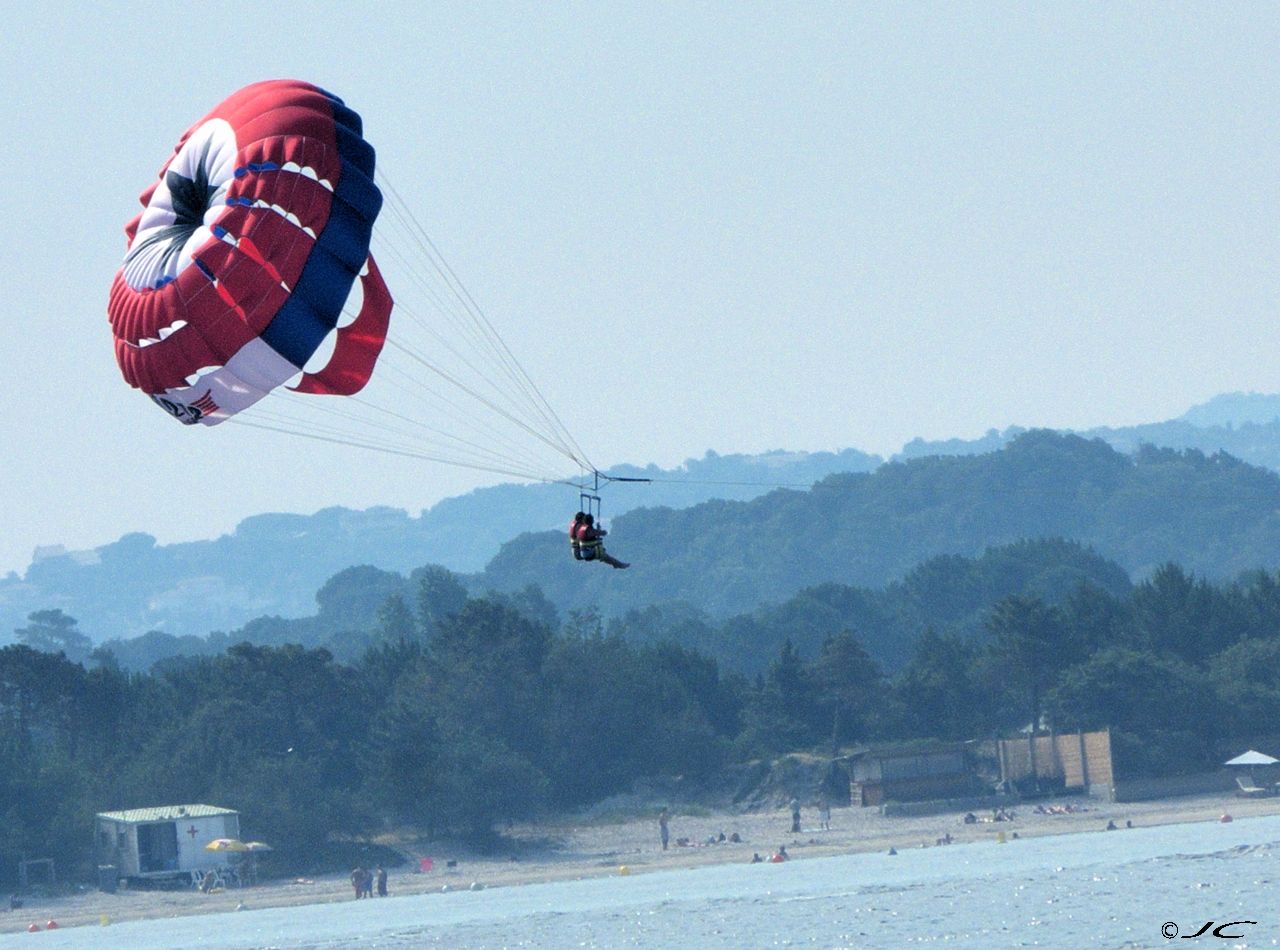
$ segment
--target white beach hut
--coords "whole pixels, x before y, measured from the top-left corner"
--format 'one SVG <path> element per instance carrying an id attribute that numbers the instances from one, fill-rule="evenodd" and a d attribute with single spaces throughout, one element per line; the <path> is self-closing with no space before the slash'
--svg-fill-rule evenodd
<path id="1" fill-rule="evenodd" d="M 114 866 L 119 878 L 158 878 L 190 875 L 227 864 L 225 855 L 207 850 L 204 845 L 217 838 L 239 838 L 239 814 L 235 810 L 203 804 L 191 804 L 144 808 L 98 813 L 95 820 L 95 854 L 99 866 Z"/>

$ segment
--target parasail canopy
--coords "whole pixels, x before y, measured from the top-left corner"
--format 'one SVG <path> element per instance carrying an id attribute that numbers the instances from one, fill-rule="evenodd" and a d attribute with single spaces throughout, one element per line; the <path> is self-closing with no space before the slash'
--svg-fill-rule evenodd
<path id="1" fill-rule="evenodd" d="M 306 393 L 351 395 L 367 384 L 386 337 L 393 301 L 369 252 L 372 229 L 383 200 L 374 180 L 375 149 L 362 137 L 362 119 L 335 96 L 304 81 L 274 80 L 253 84 L 231 95 L 185 132 L 154 182 L 139 196 L 144 210 L 126 225 L 128 251 L 111 287 L 107 312 L 123 377 L 183 423 L 214 425 L 250 406 L 300 374 L 326 338 L 334 337 L 333 353 L 324 367 L 302 376 L 294 389 Z M 364 302 L 353 323 L 339 329 L 339 318 L 358 277 Z"/>

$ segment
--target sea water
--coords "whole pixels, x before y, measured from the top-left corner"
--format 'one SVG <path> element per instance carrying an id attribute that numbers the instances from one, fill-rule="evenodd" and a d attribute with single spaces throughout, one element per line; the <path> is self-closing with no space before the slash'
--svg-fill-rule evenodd
<path id="1" fill-rule="evenodd" d="M 571 881 L 135 922 L 11 936 L 3 944 L 45 948 L 236 948 L 403 950 L 416 947 L 489 948 L 819 947 L 824 948 L 1222 947 L 1251 948 L 1280 946 L 1280 815 L 1225 823 L 1209 822 L 985 842 L 760 864 L 739 864 Z"/>

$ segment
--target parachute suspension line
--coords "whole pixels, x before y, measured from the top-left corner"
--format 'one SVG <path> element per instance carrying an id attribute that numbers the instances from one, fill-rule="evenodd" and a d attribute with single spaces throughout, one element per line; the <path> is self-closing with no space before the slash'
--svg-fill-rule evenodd
<path id="1" fill-rule="evenodd" d="M 344 397 L 340 406 L 322 397 L 308 401 L 305 407 L 311 417 L 298 413 L 300 401 L 282 395 L 271 400 L 270 404 L 276 411 L 261 404 L 252 417 L 275 426 L 277 430 L 305 436 L 323 436 L 326 440 L 411 457 L 420 457 L 447 464 L 494 471 L 536 481 L 560 481 L 562 476 L 549 470 L 545 464 L 529 458 L 503 454 L 500 450 L 483 447 L 469 448 L 458 444 L 457 438 L 447 434 L 442 438 L 425 437 L 421 431 L 406 431 L 406 427 L 376 418 L 364 418 L 355 408 L 385 413 L 389 410 L 366 402 L 358 407 L 348 407 L 355 397 Z M 246 424 L 244 415 L 227 420 Z"/>
<path id="2" fill-rule="evenodd" d="M 387 345 L 393 347 L 416 361 L 426 369 L 436 374 L 505 418 L 532 436 L 556 451 L 567 456 L 572 461 L 581 465 L 583 461 L 571 451 L 505 410 L 505 409 L 468 386 L 460 380 L 436 366 L 419 354 L 398 342 L 388 339 Z"/>
<path id="3" fill-rule="evenodd" d="M 412 401 L 423 392 L 435 401 L 436 407 L 447 406 L 445 414 L 474 430 L 483 430 L 493 445 L 483 446 L 366 400 L 350 396 L 344 401 L 365 405 L 371 410 L 391 415 L 451 442 L 465 444 L 487 454 L 518 462 L 531 470 L 540 469 L 547 474 L 545 462 L 536 460 L 527 443 L 514 441 L 510 432 L 505 432 L 496 427 L 492 415 L 464 405 L 428 385 L 420 373 L 414 372 L 387 357 L 397 351 L 404 352 L 421 365 L 429 365 L 435 373 L 453 383 L 451 375 L 433 364 L 423 355 L 407 345 L 392 338 L 388 344 L 392 350 L 391 354 L 385 353 L 380 361 L 380 374 L 377 378 L 379 385 L 393 386 Z M 442 345 L 453 352 L 486 383 L 483 375 L 443 337 L 435 333 L 425 322 L 417 318 L 424 330 L 437 338 Z M 564 446 L 552 447 L 579 465 Z M 356 315 L 348 305 L 342 312 L 352 320 Z M 450 389 L 467 391 L 464 385 L 454 382 Z M 392 373 L 401 377 L 398 386 L 391 378 Z M 494 444 L 500 446 L 506 453 L 495 451 Z M 513 415 L 519 411 L 517 407 L 508 410 Z M 348 418 L 360 421 L 356 416 L 348 414 Z M 495 400 L 503 395 L 498 389 Z M 512 424 L 521 425 L 516 418 Z M 559 476 L 551 476 L 553 482 Z"/>
<path id="4" fill-rule="evenodd" d="M 483 378 L 484 374 L 445 335 L 440 333 L 426 320 L 399 300 L 396 305 L 400 315 L 409 317 L 414 324 L 424 333 L 462 362 L 475 374 Z M 441 313 L 457 319 L 457 315 L 451 313 L 447 303 L 417 268 L 414 262 L 403 254 L 395 245 L 388 245 L 388 250 L 392 256 L 399 260 L 422 290 Z M 469 330 L 468 324 L 458 323 L 455 328 L 465 332 Z M 502 392 L 495 386 L 495 391 Z"/>
<path id="5" fill-rule="evenodd" d="M 277 390 L 270 392 L 266 401 L 255 410 L 255 416 L 266 419 L 269 413 L 275 424 L 302 431 L 321 432 L 336 439 L 358 439 L 412 452 L 428 449 L 438 460 L 501 465 L 505 469 L 518 469 L 528 477 L 556 480 L 562 475 L 531 452 L 529 443 L 514 443 L 507 433 L 494 431 L 485 444 L 433 426 L 419 418 L 413 418 L 397 411 L 394 407 L 404 403 L 421 404 L 419 392 L 447 402 L 446 398 L 424 387 L 418 375 L 384 360 L 378 382 L 379 386 L 402 390 L 398 396 L 380 392 L 380 402 L 357 396 L 345 396 L 338 400 L 316 395 L 303 400 Z M 459 420 L 470 430 L 493 428 L 485 418 L 473 417 Z M 395 380 L 396 374 L 403 376 L 408 383 Z"/>
<path id="6" fill-rule="evenodd" d="M 472 362 L 451 343 L 435 331 L 409 308 L 401 306 L 401 312 L 412 319 L 426 333 L 435 339 L 492 390 L 488 397 L 495 404 L 501 403 L 508 415 L 504 417 L 511 421 L 522 414 L 520 406 L 512 401 L 511 397 L 493 384 Z M 438 375 L 450 382 L 453 387 L 480 401 L 481 397 L 459 382 L 455 382 L 455 375 L 443 370 L 420 351 L 393 336 L 390 342 L 393 346 L 397 345 L 404 351 L 412 350 L 415 361 L 422 365 L 429 366 Z M 556 451 L 577 462 L 572 448 L 554 432 L 540 429 L 545 439 L 554 442 Z M 523 425 L 531 429 L 536 427 L 537 422 L 524 417 Z M 459 409 L 455 403 L 450 403 Z"/>
<path id="7" fill-rule="evenodd" d="M 557 432 L 566 442 L 572 444 L 572 438 L 541 393 L 507 346 L 419 222 L 412 213 L 392 184 L 388 182 L 387 187 L 391 197 L 389 204 L 393 217 L 400 221 L 419 250 L 460 306 L 462 314 L 469 319 L 480 348 L 487 348 L 491 356 L 549 430 Z"/>
<path id="8" fill-rule="evenodd" d="M 378 427 L 391 432 L 391 438 L 368 432 L 370 425 L 366 424 L 360 431 L 354 433 L 349 429 L 266 411 L 254 413 L 254 418 L 282 432 L 404 456 L 426 458 L 464 467 L 473 467 L 519 473 L 520 477 L 540 479 L 543 475 L 509 463 L 499 457 L 462 453 L 450 446 L 445 452 L 427 451 L 420 439 L 410 441 L 404 435 L 386 426 Z M 233 423 L 250 424 L 246 419 L 232 419 Z"/>
<path id="9" fill-rule="evenodd" d="M 529 406 L 513 396 L 509 390 L 501 387 L 445 336 L 434 329 L 431 324 L 407 306 L 402 295 L 397 304 L 397 310 L 401 318 L 408 317 L 421 333 L 432 338 L 441 348 L 448 351 L 478 379 L 478 386 L 469 386 L 461 381 L 455 373 L 448 372 L 429 359 L 417 348 L 409 346 L 402 334 L 392 333 L 387 344 L 410 354 L 417 363 L 430 369 L 453 386 L 490 408 L 503 413 L 504 418 L 528 432 L 533 434 L 560 454 L 580 465 L 577 455 L 554 428 L 549 428 L 541 414 L 529 415 Z M 421 288 L 433 301 L 442 314 L 457 321 L 457 316 L 439 296 L 430 284 L 423 282 Z M 464 337 L 471 336 L 472 328 L 462 321 L 457 328 Z M 414 265 L 402 256 L 392 245 L 392 255 L 405 261 L 405 267 L 412 271 Z M 478 391 L 481 385 L 489 392 L 484 396 Z M 423 281 L 420 274 L 414 275 Z"/>
<path id="10" fill-rule="evenodd" d="M 541 463 L 515 449 L 506 453 L 435 428 L 423 422 L 356 396 L 349 396 L 336 403 L 313 401 L 307 407 L 315 412 L 350 422 L 350 426 L 328 426 L 293 415 L 278 413 L 270 414 L 276 423 L 325 433 L 335 438 L 357 437 L 366 442 L 374 442 L 376 438 L 366 432 L 370 429 L 378 429 L 401 441 L 394 442 L 386 438 L 376 439 L 384 446 L 411 451 L 419 450 L 424 441 L 421 433 L 425 431 L 433 436 L 437 454 L 460 462 L 494 464 L 510 468 L 518 466 L 528 475 L 555 480 L 556 476 L 549 473 Z M 405 424 L 401 426 L 376 418 L 367 418 L 349 408 L 351 404 Z M 272 405 L 277 408 L 297 407 L 297 401 L 277 396 Z M 267 411 L 260 411 L 257 415 L 267 419 Z"/>
<path id="11" fill-rule="evenodd" d="M 425 423 L 389 409 L 368 403 L 356 397 L 350 397 L 373 411 L 386 415 L 435 434 L 440 437 L 460 446 L 464 446 L 481 456 L 487 456 L 504 463 L 516 462 L 525 466 L 527 470 L 532 471 L 540 467 L 536 459 L 525 455 L 519 449 L 508 446 L 506 454 L 484 445 L 443 431 L 430 426 Z M 551 475 L 551 480 L 556 480 L 555 476 Z"/>
<path id="12" fill-rule="evenodd" d="M 527 374 L 513 370 L 510 363 L 515 358 L 492 342 L 496 331 L 489 335 L 471 312 L 464 297 L 445 276 L 445 263 L 432 261 L 441 280 L 445 281 L 452 296 L 444 300 L 422 273 L 409 263 L 409 268 L 423 291 L 444 316 L 451 319 L 461 339 L 470 341 L 472 348 L 482 355 L 487 354 L 486 362 L 495 364 L 507 381 L 504 387 L 479 368 L 443 336 L 436 331 L 401 300 L 399 308 L 423 331 L 452 353 L 478 377 L 493 392 L 487 404 L 503 403 L 510 419 L 521 415 L 526 431 L 536 428 L 545 442 L 556 443 L 558 452 L 572 459 L 583 454 L 541 396 L 530 391 Z M 410 236 L 430 261 L 432 248 L 422 242 L 416 233 L 410 231 Z M 419 351 L 416 356 L 423 365 L 432 365 Z M 390 217 L 396 218 L 396 205 L 392 204 Z M 476 387 L 469 387 L 469 394 L 475 397 Z M 456 382 L 456 374 L 448 373 L 449 377 Z"/>
<path id="13" fill-rule="evenodd" d="M 342 445 L 445 464 L 551 484 L 563 484 L 576 487 L 575 483 L 562 479 L 541 478 L 526 472 L 500 467 L 468 463 L 421 452 L 387 446 L 372 442 L 329 435 L 302 431 L 232 417 L 228 421 L 246 427 L 292 435 L 329 443 Z"/>
<path id="14" fill-rule="evenodd" d="M 412 372 L 389 360 L 383 371 L 388 385 L 393 382 L 391 375 L 402 377 L 397 387 L 407 392 L 413 390 L 426 394 L 437 404 L 435 408 L 446 407 L 444 413 L 476 430 L 491 441 L 484 449 L 496 455 L 498 447 L 506 452 L 509 458 L 522 460 L 523 464 L 536 468 L 543 463 L 536 460 L 527 444 L 520 444 L 512 439 L 510 433 L 499 430 L 484 415 L 459 404 L 445 395 L 429 387 L 419 374 Z M 419 425 L 438 433 L 445 438 L 473 445 L 477 444 L 455 435 L 429 426 L 417 419 Z M 393 412 L 370 404 L 371 408 L 385 412 Z M 365 402 L 357 397 L 349 397 L 354 401 Z"/>
<path id="15" fill-rule="evenodd" d="M 470 336 L 488 350 L 500 369 L 542 423 L 545 431 L 562 446 L 561 452 L 581 464 L 587 459 L 585 453 L 507 345 L 443 256 L 419 221 L 414 216 L 393 184 L 386 180 L 386 174 L 379 171 L 379 180 L 384 184 L 389 197 L 387 208 L 393 213 L 389 216 L 399 221 L 460 307 L 462 316 L 469 319 L 471 330 Z M 443 312 L 450 313 L 452 308 L 442 307 Z M 595 469 L 587 461 L 584 468 Z"/>

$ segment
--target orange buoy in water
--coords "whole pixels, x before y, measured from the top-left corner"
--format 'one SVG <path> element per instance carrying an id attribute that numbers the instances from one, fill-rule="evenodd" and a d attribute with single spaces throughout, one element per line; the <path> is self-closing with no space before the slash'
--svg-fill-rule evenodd
<path id="1" fill-rule="evenodd" d="M 46 924 L 46 929 L 51 930 L 58 929 L 58 925 L 59 926 L 55 920 L 50 919 Z"/>
<path id="2" fill-rule="evenodd" d="M 31 933 L 38 932 L 41 930 L 40 926 L 36 923 L 32 922 L 27 928 L 27 932 Z"/>
<path id="3" fill-rule="evenodd" d="M 1224 813 L 1220 818 L 1220 823 L 1228 823 L 1233 821 L 1232 816 L 1228 813 Z"/>

